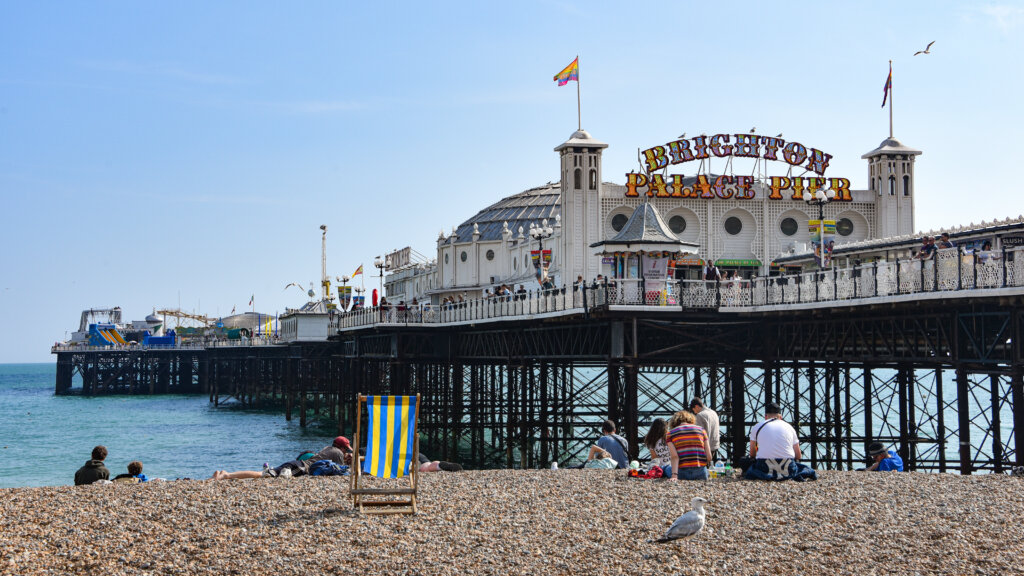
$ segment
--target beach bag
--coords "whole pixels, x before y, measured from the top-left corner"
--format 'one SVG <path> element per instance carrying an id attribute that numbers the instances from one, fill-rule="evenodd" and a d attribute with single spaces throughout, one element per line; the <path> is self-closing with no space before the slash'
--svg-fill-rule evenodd
<path id="1" fill-rule="evenodd" d="M 308 470 L 308 474 L 314 476 L 331 476 L 348 475 L 348 466 L 342 466 L 330 460 L 319 460 L 310 465 Z"/>

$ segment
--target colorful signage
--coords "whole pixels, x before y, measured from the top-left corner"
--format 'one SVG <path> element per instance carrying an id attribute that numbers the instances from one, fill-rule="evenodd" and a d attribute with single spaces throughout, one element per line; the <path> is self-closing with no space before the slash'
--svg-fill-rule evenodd
<path id="1" fill-rule="evenodd" d="M 761 262 L 756 259 L 720 259 L 715 262 L 716 266 L 739 267 L 761 267 Z"/>
<path id="2" fill-rule="evenodd" d="M 768 199 L 782 199 L 785 192 L 792 190 L 791 200 L 802 200 L 805 190 L 812 194 L 828 186 L 834 191 L 836 201 L 852 201 L 849 179 L 843 178 L 825 178 L 824 173 L 832 156 L 814 148 L 808 148 L 797 142 L 753 134 L 717 134 L 709 138 L 703 135 L 686 140 L 678 140 L 648 149 L 641 153 L 646 165 L 645 173 L 628 172 L 626 197 L 638 197 L 643 189 L 648 197 L 723 199 L 753 199 L 755 178 L 751 175 L 723 175 L 712 178 L 705 174 L 697 174 L 691 186 L 685 186 L 683 174 L 664 175 L 655 172 L 674 165 L 716 157 L 720 158 L 731 157 L 778 161 L 815 173 L 819 177 L 767 176 Z"/>
<path id="3" fill-rule="evenodd" d="M 686 259 L 678 259 L 670 261 L 670 266 L 674 267 L 691 266 L 704 266 L 704 261 L 699 258 L 688 258 Z"/>

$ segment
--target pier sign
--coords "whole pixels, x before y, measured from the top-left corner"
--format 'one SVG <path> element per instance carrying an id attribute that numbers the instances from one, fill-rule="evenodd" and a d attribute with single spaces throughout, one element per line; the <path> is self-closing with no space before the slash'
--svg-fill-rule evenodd
<path id="1" fill-rule="evenodd" d="M 815 148 L 809 148 L 798 142 L 787 142 L 781 138 L 746 134 L 717 134 L 709 138 L 703 135 L 688 139 L 680 139 L 644 150 L 641 154 L 646 165 L 644 173 L 628 172 L 625 197 L 638 197 L 643 189 L 648 197 L 723 199 L 754 199 L 754 175 L 723 175 L 712 178 L 707 174 L 697 174 L 690 186 L 686 185 L 682 174 L 662 175 L 655 172 L 669 166 L 710 159 L 734 157 L 785 162 L 793 167 L 801 167 L 819 176 L 815 177 L 767 176 L 768 199 L 783 199 L 784 192 L 793 191 L 789 199 L 801 201 L 804 191 L 815 192 L 828 186 L 834 191 L 836 201 L 852 201 L 849 179 L 843 178 L 825 178 L 824 174 L 833 156 Z"/>

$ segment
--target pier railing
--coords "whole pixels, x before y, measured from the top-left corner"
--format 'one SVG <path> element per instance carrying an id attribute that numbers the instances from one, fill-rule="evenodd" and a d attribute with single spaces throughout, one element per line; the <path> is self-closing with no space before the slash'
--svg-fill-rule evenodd
<path id="1" fill-rule="evenodd" d="M 166 350 L 201 350 L 211 348 L 246 347 L 279 345 L 285 342 L 278 338 L 250 338 L 243 340 L 192 340 L 174 345 L 154 345 L 150 346 L 138 344 L 134 345 L 111 345 L 101 346 L 58 343 L 51 347 L 51 353 L 64 352 L 87 352 L 100 351 L 104 352 L 119 351 Z"/>
<path id="2" fill-rule="evenodd" d="M 851 267 L 834 267 L 800 273 L 749 279 L 652 281 L 641 279 L 609 279 L 593 283 L 443 304 L 391 305 L 348 312 L 337 317 L 333 327 L 341 330 L 374 325 L 428 325 L 465 323 L 492 319 L 541 317 L 572 312 L 584 313 L 594 308 L 643 307 L 653 309 L 727 309 L 842 302 L 909 295 L 1024 287 L 1024 247 L 994 251 L 972 251 L 959 247 L 937 250 L 931 258 L 875 262 Z"/>

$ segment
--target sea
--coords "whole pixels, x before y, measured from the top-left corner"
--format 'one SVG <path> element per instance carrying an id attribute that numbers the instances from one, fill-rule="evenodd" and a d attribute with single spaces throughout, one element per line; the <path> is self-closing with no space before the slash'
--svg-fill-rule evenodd
<path id="1" fill-rule="evenodd" d="M 333 423 L 313 423 L 302 429 L 297 419 L 287 422 L 281 409 L 255 410 L 229 406 L 214 407 L 205 395 L 107 396 L 55 396 L 56 364 L 0 364 L 0 488 L 67 485 L 73 484 L 74 472 L 88 460 L 94 445 L 106 445 L 109 453 L 106 464 L 112 475 L 127 472 L 127 464 L 134 460 L 142 461 L 146 476 L 166 479 L 209 478 L 215 470 L 259 470 L 265 461 L 273 467 L 294 458 L 303 451 L 319 449 L 331 443 L 336 433 Z M 976 391 L 971 400 L 972 426 L 970 433 L 976 456 L 991 456 L 993 440 L 988 420 L 981 407 L 990 399 Z M 880 436 L 894 435 L 898 427 L 892 407 L 878 406 L 873 434 Z M 1010 401 L 1001 401 L 1001 436 L 1005 451 L 1012 449 L 1013 425 Z M 945 451 L 952 470 L 958 466 L 958 438 L 947 429 Z M 929 416 L 921 432 L 934 438 L 936 397 L 923 398 Z M 955 397 L 954 373 L 944 371 L 943 385 L 947 399 Z M 955 426 L 957 419 L 954 404 L 944 408 L 947 425 Z M 856 430 L 863 426 L 862 415 L 849 424 Z M 855 398 L 863 392 L 857 389 L 852 391 Z"/>
<path id="2" fill-rule="evenodd" d="M 181 395 L 88 397 L 55 395 L 56 364 L 51 363 L 35 364 L 0 364 L 0 488 L 72 485 L 75 471 L 88 460 L 94 445 L 105 445 L 109 453 L 105 463 L 112 476 L 127 471 L 127 464 L 134 460 L 142 461 L 147 477 L 169 480 L 183 478 L 208 479 L 215 470 L 260 470 L 264 461 L 274 466 L 292 459 L 304 450 L 318 450 L 331 443 L 336 433 L 332 424 L 300 426 L 297 419 L 288 423 L 280 410 L 257 411 L 230 407 L 214 407 L 207 396 L 185 396 Z"/>

